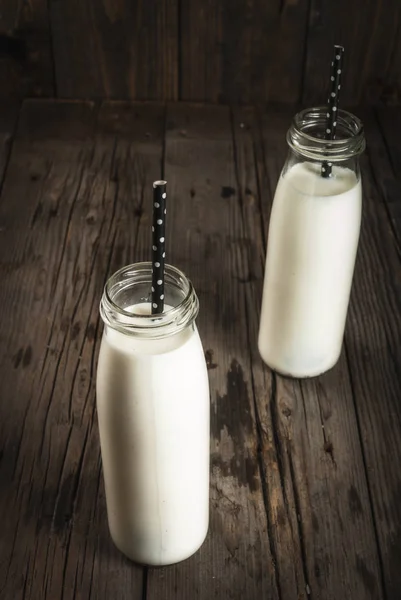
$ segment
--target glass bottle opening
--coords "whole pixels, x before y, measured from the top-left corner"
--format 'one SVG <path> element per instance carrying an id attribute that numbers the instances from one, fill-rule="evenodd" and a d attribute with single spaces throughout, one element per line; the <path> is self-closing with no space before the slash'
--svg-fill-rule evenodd
<path id="1" fill-rule="evenodd" d="M 165 283 L 164 290 L 166 311 L 161 314 L 154 315 L 150 314 L 152 267 L 151 262 L 143 262 L 125 266 L 111 276 L 105 286 L 100 305 L 100 314 L 105 324 L 121 332 L 147 338 L 159 338 L 175 334 L 191 324 L 198 314 L 199 302 L 191 282 L 179 269 L 170 265 L 165 265 Z M 131 308 L 145 303 L 149 303 L 149 313 L 140 311 L 136 312 Z"/>
<path id="2" fill-rule="evenodd" d="M 307 158 L 318 160 L 343 161 L 357 156 L 363 152 L 366 146 L 363 125 L 359 118 L 348 112 L 340 109 L 337 112 L 336 138 L 332 140 L 324 139 L 327 126 L 327 107 L 316 107 L 303 110 L 296 114 L 290 128 L 287 133 L 287 141 L 292 150 Z"/>

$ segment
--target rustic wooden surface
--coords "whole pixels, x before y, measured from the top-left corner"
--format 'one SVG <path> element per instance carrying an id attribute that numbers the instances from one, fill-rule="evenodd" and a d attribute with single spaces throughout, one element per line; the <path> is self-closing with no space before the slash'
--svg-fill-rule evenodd
<path id="1" fill-rule="evenodd" d="M 259 358 L 256 346 L 268 221 L 275 185 L 286 153 L 285 134 L 293 109 L 274 107 L 264 110 L 153 103 L 25 101 L 21 109 L 4 107 L 0 120 L 0 307 L 0 520 L 0 598 L 5 600 L 190 599 L 293 600 L 399 600 L 401 585 L 401 443 L 401 324 L 400 217 L 401 157 L 397 132 L 401 132 L 401 109 L 360 112 L 366 124 L 368 147 L 362 161 L 364 181 L 364 219 L 344 348 L 339 364 L 327 375 L 308 381 L 294 381 L 272 374 Z M 108 535 L 95 402 L 96 363 L 101 333 L 98 304 L 106 277 L 123 264 L 149 258 L 152 180 L 163 175 L 170 184 L 168 259 L 189 274 L 201 299 L 199 326 L 209 368 L 211 391 L 211 524 L 206 542 L 196 555 L 177 566 L 149 570 L 132 564 L 115 549 Z"/>
<path id="2" fill-rule="evenodd" d="M 384 103 L 396 104 L 401 102 L 401 3 L 397 0 L 352 0 L 214 0 L 63 0 L 0 0 L 0 96 L 7 96 L 13 92 L 21 95 L 89 99 L 108 98 L 146 100 L 178 100 L 226 103 L 300 102 L 311 105 L 324 102 L 327 94 L 328 69 L 334 42 L 345 45 L 347 51 L 342 97 L 347 105 Z"/>

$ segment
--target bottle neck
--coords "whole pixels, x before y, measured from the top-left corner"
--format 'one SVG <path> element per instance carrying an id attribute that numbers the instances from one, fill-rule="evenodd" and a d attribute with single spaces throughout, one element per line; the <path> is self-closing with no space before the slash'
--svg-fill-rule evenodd
<path id="1" fill-rule="evenodd" d="M 174 335 L 191 325 L 197 316 L 199 308 L 199 302 L 192 284 L 181 271 L 170 265 L 165 265 L 165 285 L 164 290 L 166 311 L 156 315 L 151 315 L 151 298 L 152 266 L 150 262 L 130 265 L 123 268 L 110 277 L 105 286 L 100 305 L 100 314 L 105 324 L 122 333 L 145 339 L 158 339 Z"/>
<path id="2" fill-rule="evenodd" d="M 296 114 L 287 135 L 287 143 L 294 154 L 306 159 L 318 161 L 342 162 L 355 161 L 364 150 L 366 145 L 362 122 L 357 117 L 346 111 L 342 110 L 337 110 L 336 133 L 336 140 L 325 140 L 325 133 L 327 126 L 327 107 L 317 107 L 304 110 Z"/>

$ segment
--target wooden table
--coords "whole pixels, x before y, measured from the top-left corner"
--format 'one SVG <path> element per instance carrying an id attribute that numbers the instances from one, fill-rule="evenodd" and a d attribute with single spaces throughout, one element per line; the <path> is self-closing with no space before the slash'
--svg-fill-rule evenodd
<path id="1" fill-rule="evenodd" d="M 273 107 L 265 111 L 182 105 L 25 101 L 20 110 L 1 111 L 0 286 L 0 596 L 2 600 L 134 599 L 399 600 L 401 596 L 401 149 L 401 110 L 357 111 L 366 123 L 368 148 L 362 160 L 364 183 L 364 212 L 362 233 L 343 352 L 339 364 L 329 373 L 313 380 L 295 381 L 275 375 L 260 360 L 256 344 L 269 213 L 275 185 L 286 154 L 285 133 L 294 109 Z M 201 550 L 186 562 L 169 568 L 148 569 L 132 564 L 114 548 L 108 533 L 95 402 L 96 363 L 102 329 L 97 309 L 106 277 L 124 264 L 149 259 L 152 181 L 164 175 L 169 183 L 168 259 L 191 276 L 202 306 L 198 321 L 207 359 L 211 386 L 211 519 L 209 535 Z"/>

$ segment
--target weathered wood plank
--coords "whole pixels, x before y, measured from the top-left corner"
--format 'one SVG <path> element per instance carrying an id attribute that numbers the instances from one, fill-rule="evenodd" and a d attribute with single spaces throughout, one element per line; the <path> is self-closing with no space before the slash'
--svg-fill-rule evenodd
<path id="1" fill-rule="evenodd" d="M 7 165 L 9 158 L 17 121 L 19 109 L 19 103 L 12 103 L 8 102 L 0 102 L 0 194 Z"/>
<path id="2" fill-rule="evenodd" d="M 248 252 L 247 316 L 250 333 L 249 347 L 252 357 L 252 369 L 266 474 L 266 487 L 270 491 L 268 503 L 274 526 L 278 571 L 284 599 L 290 595 L 285 586 L 292 577 L 300 596 L 333 600 L 340 597 L 365 598 L 383 598 L 371 509 L 351 385 L 345 355 L 332 372 L 313 380 L 292 381 L 273 374 L 264 366 L 257 353 L 257 336 L 263 277 L 264 250 L 259 232 L 261 211 L 267 237 L 267 210 L 260 210 L 260 203 L 267 208 L 271 206 L 275 185 L 286 156 L 285 134 L 291 120 L 292 113 L 288 110 L 270 111 L 260 119 L 253 120 L 252 112 L 236 112 L 234 120 L 237 152 L 238 180 L 248 238 L 253 241 Z M 288 565 L 288 553 L 292 559 Z"/>
<path id="3" fill-rule="evenodd" d="M 208 359 L 211 390 L 211 519 L 209 534 L 202 548 L 195 556 L 181 564 L 167 569 L 149 571 L 147 599 L 172 598 L 176 600 L 222 598 L 240 599 L 279 598 L 269 541 L 258 462 L 258 443 L 256 432 L 245 311 L 243 254 L 249 243 L 243 232 L 240 209 L 235 192 L 235 176 L 229 112 L 227 108 L 205 108 L 182 105 L 169 107 L 167 117 L 165 173 L 169 189 L 167 252 L 168 260 L 184 270 L 192 280 L 200 298 L 199 329 Z"/>
<path id="4" fill-rule="evenodd" d="M 369 133 L 368 142 L 368 157 L 370 157 L 370 164 L 376 187 L 380 193 L 380 199 L 384 200 L 384 205 L 387 210 L 391 226 L 398 245 L 398 253 L 401 257 L 401 154 L 399 146 L 399 133 L 401 129 L 401 109 L 393 107 L 376 109 L 376 119 L 370 113 L 370 119 L 367 124 Z M 365 122 L 365 113 L 361 116 Z"/>
<path id="5" fill-rule="evenodd" d="M 45 112 L 28 103 L 23 107 L 18 137 L 15 141 L 2 196 L 1 211 L 1 267 L 4 284 L 1 288 L 1 305 L 9 323 L 13 322 L 19 325 L 10 330 L 3 321 L 1 329 L 1 366 L 2 396 L 0 421 L 3 458 L 1 464 L 2 511 L 11 506 L 1 543 L 4 561 L 1 565 L 2 594 L 6 597 L 23 597 L 27 589 L 35 590 L 36 596 L 45 596 L 43 572 L 48 568 L 44 558 L 36 560 L 37 551 L 44 552 L 52 546 L 51 561 L 55 559 L 56 549 L 63 553 L 62 546 L 68 538 L 71 523 L 67 520 L 64 524 L 62 510 L 54 533 L 47 542 L 53 528 L 53 521 L 62 476 L 63 448 L 67 447 L 71 428 L 59 424 L 54 416 L 53 439 L 59 439 L 59 450 L 55 443 L 50 454 L 49 439 L 43 449 L 45 433 L 50 434 L 46 427 L 48 402 L 53 400 L 52 381 L 60 368 L 59 355 L 63 347 L 69 319 L 62 324 L 58 316 L 62 303 L 54 303 L 54 291 L 58 277 L 58 264 L 62 261 L 64 245 L 59 242 L 67 237 L 71 206 L 77 190 L 76 173 L 69 172 L 69 168 L 78 171 L 78 160 L 85 157 L 72 153 L 71 144 L 59 144 L 49 152 L 36 153 L 29 140 L 30 123 L 45 119 Z M 91 118 L 92 108 L 88 105 L 84 111 L 87 120 Z M 58 582 L 47 580 L 51 589 L 57 582 L 60 589 L 62 580 L 60 575 Z M 41 369 L 46 363 L 47 377 L 41 379 Z M 73 468 L 70 464 L 71 488 L 74 482 Z M 53 410 L 57 411 L 58 395 Z M 51 224 L 49 236 L 45 230 Z"/>
<path id="6" fill-rule="evenodd" d="M 380 98 L 382 103 L 390 106 L 399 105 L 401 104 L 401 39 L 400 30 L 401 16 L 398 2 L 396 10 L 389 14 L 395 14 L 396 16 L 398 27 L 398 31 L 392 42 L 390 61 L 386 66 L 386 70 L 382 74 L 378 73 L 378 77 L 384 78 L 383 90 Z"/>
<path id="7" fill-rule="evenodd" d="M 389 0 L 385 3 L 359 0 L 351 3 L 316 0 L 277 0 L 266 2 L 262 0 L 235 0 L 171 2 L 112 0 L 53 2 L 45 0 L 0 0 L 0 96 L 9 94 L 89 98 L 180 99 L 195 101 L 262 103 L 269 101 L 295 102 L 301 99 L 306 105 L 324 102 L 327 92 L 327 73 L 333 43 L 345 43 L 348 52 L 342 96 L 347 104 L 384 102 L 393 104 L 400 102 L 400 59 L 401 47 L 399 29 L 401 10 L 398 0 Z"/>
<path id="8" fill-rule="evenodd" d="M 293 597 L 303 599 L 307 597 L 307 579 L 304 566 L 295 499 L 293 489 L 286 484 L 290 474 L 283 472 L 283 453 L 282 442 L 278 436 L 276 385 L 275 375 L 261 363 L 257 347 L 257 340 L 264 271 L 265 247 L 264 209 L 270 208 L 274 187 L 270 189 L 264 172 L 261 168 L 262 148 L 254 111 L 250 109 L 234 110 L 232 122 L 235 147 L 236 195 L 241 209 L 244 231 L 248 244 L 245 250 L 245 275 L 243 279 L 243 287 L 246 305 L 245 320 L 248 332 L 248 350 L 251 363 L 253 395 L 258 433 L 264 489 L 264 498 L 280 600 Z M 273 143 L 266 150 L 266 159 L 271 165 L 278 158 Z M 276 130 L 271 130 L 272 137 L 277 134 Z M 283 139 L 278 135 L 280 146 Z"/>
<path id="9" fill-rule="evenodd" d="M 371 104 L 377 102 L 381 97 L 386 86 L 386 75 L 392 60 L 393 48 L 399 37 L 398 23 L 401 16 L 401 7 L 398 0 L 390 0 L 384 3 L 373 0 L 355 0 L 351 2 L 344 0 L 333 2 L 329 0 L 311 0 L 311 6 L 308 33 L 306 64 L 304 75 L 302 102 L 306 105 L 325 104 L 328 91 L 328 83 L 330 62 L 332 58 L 332 49 L 334 44 L 341 44 L 345 46 L 346 52 L 344 72 L 341 94 L 341 100 L 344 105 Z"/>
<path id="10" fill-rule="evenodd" d="M 152 242 L 151 233 L 152 215 L 153 181 L 163 176 L 163 152 L 165 121 L 165 105 L 155 103 L 105 102 L 100 113 L 100 126 L 102 135 L 116 140 L 116 169 L 115 176 L 119 189 L 119 195 L 124 201 L 122 205 L 123 212 L 120 218 L 115 262 L 108 274 L 127 264 L 151 260 L 151 250 Z"/>
<path id="11" fill-rule="evenodd" d="M 363 79 L 360 83 L 360 92 L 359 103 L 364 104 L 374 104 L 381 102 L 388 104 L 400 103 L 401 97 L 400 75 L 401 45 L 401 7 L 398 0 L 387 0 L 383 6 L 378 2 L 376 16 L 370 28 L 371 38 L 367 47 L 368 55 L 364 64 L 362 75 Z M 365 4 L 362 4 L 362 9 L 365 10 Z M 352 52 L 355 45 L 352 45 Z"/>
<path id="12" fill-rule="evenodd" d="M 50 13 L 52 26 L 54 54 L 58 95 L 62 97 L 75 98 L 102 98 L 161 100 L 177 98 L 178 80 L 177 60 L 178 26 L 178 12 L 176 0 L 138 2 L 103 0 L 75 0 L 67 2 L 52 2 Z"/>
<path id="13" fill-rule="evenodd" d="M 400 376 L 401 354 L 401 259 L 399 243 L 399 221 L 394 219 L 398 212 L 396 206 L 400 199 L 394 197 L 394 175 L 387 184 L 391 166 L 384 167 L 384 154 L 378 159 L 377 143 L 378 139 L 374 128 L 370 134 L 368 117 L 367 121 L 367 151 L 362 160 L 364 183 L 364 215 L 359 255 L 359 267 L 356 271 L 346 336 L 346 345 L 356 409 L 363 443 L 365 463 L 367 467 L 370 495 L 374 513 L 376 534 L 379 544 L 387 600 L 395 600 L 399 597 L 401 586 L 401 512 L 400 507 L 401 475 L 400 471 L 401 451 L 400 443 L 401 431 L 401 381 Z"/>
<path id="14" fill-rule="evenodd" d="M 124 118 L 114 118 L 116 110 L 108 104 L 103 107 L 96 124 L 96 111 L 91 103 L 28 102 L 24 105 L 19 130 L 6 176 L 0 211 L 0 267 L 2 279 L 0 298 L 3 314 L 0 327 L 0 377 L 2 392 L 0 407 L 0 434 L 2 459 L 0 465 L 0 514 L 8 514 L 0 542 L 0 577 L 2 598 L 115 598 L 140 597 L 142 593 L 142 569 L 129 562 L 112 546 L 107 527 L 94 394 L 95 368 L 101 329 L 98 314 L 98 304 L 106 275 L 133 259 L 137 243 L 139 218 L 137 207 L 151 195 L 151 181 L 160 175 L 163 128 L 163 108 L 154 107 L 131 110 L 129 137 L 118 130 Z"/>
<path id="15" fill-rule="evenodd" d="M 301 87 L 303 56 L 309 3 L 305 0 L 295 2 L 275 0 L 267 2 L 260 0 L 251 3 L 244 0 L 222 0 L 215 2 L 209 0 L 205 2 L 181 2 L 180 7 L 181 38 L 180 51 L 180 100 L 243 103 L 273 101 L 293 102 L 298 101 Z"/>

